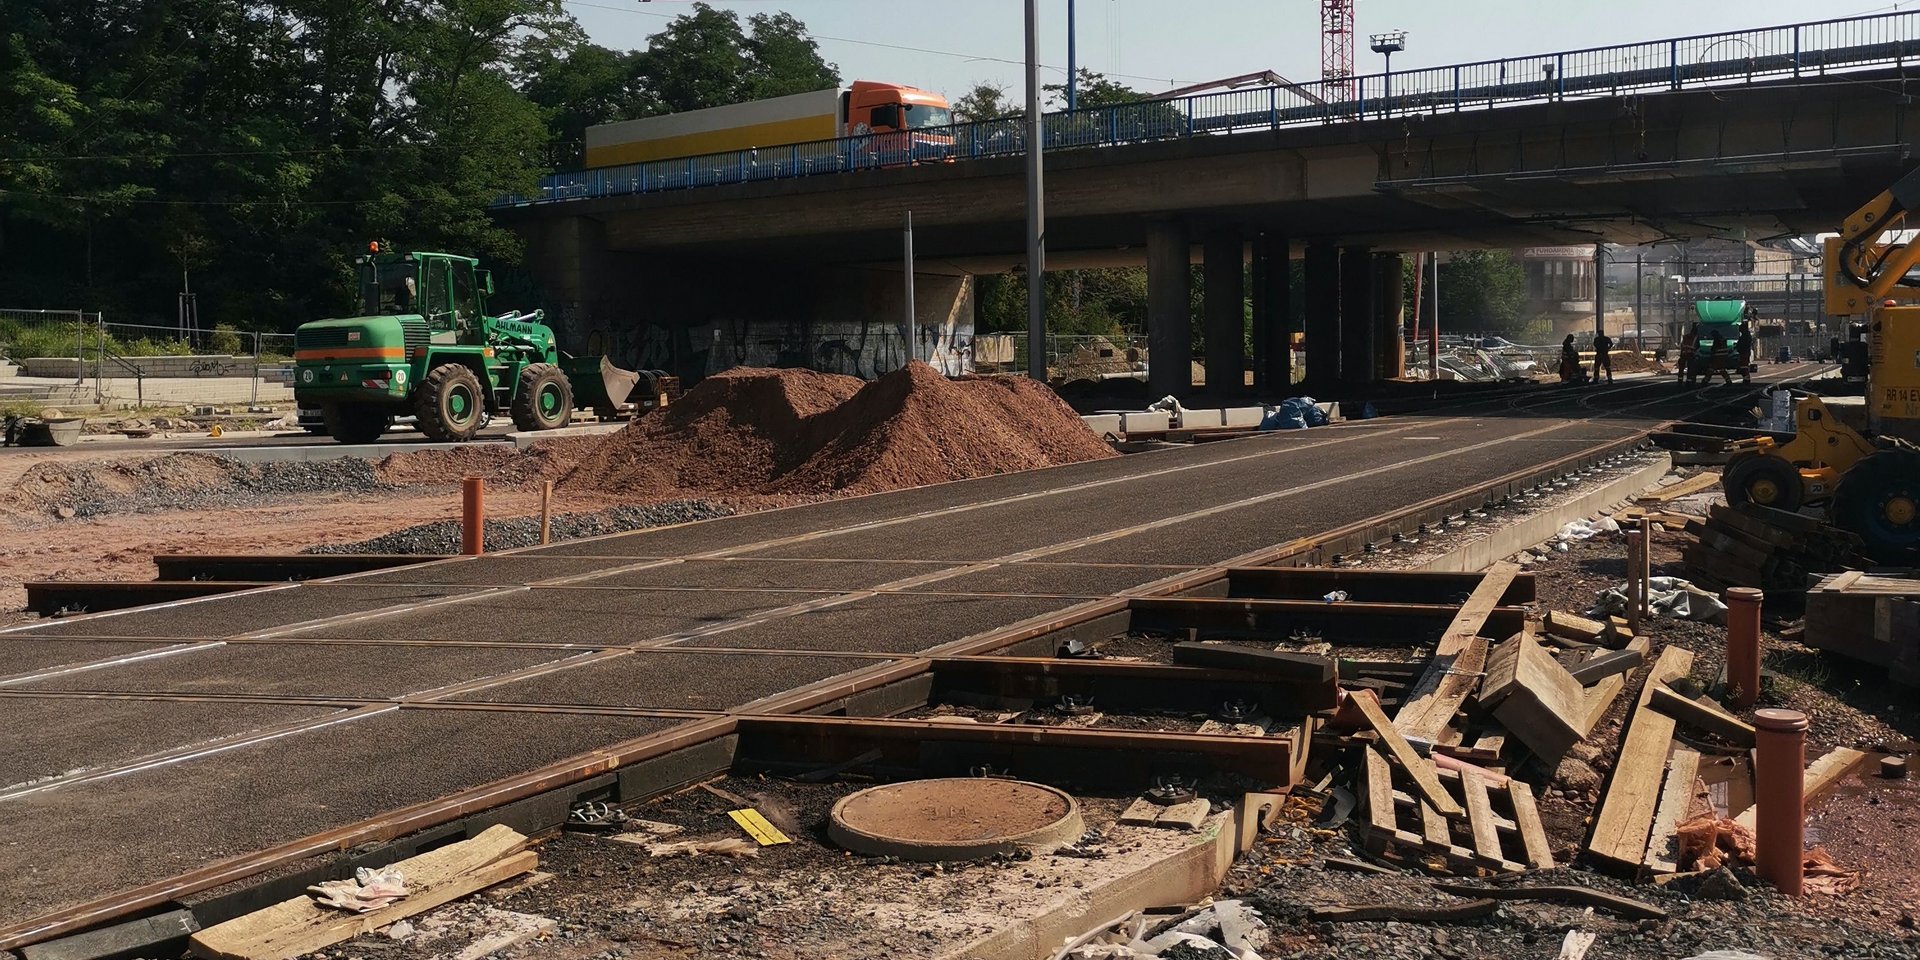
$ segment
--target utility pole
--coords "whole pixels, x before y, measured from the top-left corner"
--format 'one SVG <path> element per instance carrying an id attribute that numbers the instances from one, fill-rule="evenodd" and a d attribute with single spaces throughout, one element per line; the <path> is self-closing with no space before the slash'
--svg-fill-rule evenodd
<path id="1" fill-rule="evenodd" d="M 1635 322 L 1638 334 L 1638 349 L 1646 349 L 1646 341 L 1647 325 L 1644 304 L 1643 277 L 1644 256 L 1636 252 L 1635 271 Z"/>
<path id="2" fill-rule="evenodd" d="M 904 246 L 906 339 L 909 360 L 918 359 L 918 332 L 916 303 L 914 235 L 911 210 L 905 213 L 903 236 Z"/>
<path id="3" fill-rule="evenodd" d="M 1593 275 L 1595 319 L 1595 329 L 1596 337 L 1605 334 L 1605 277 L 1604 273 L 1605 253 L 1604 241 L 1596 243 L 1594 248 Z"/>
<path id="4" fill-rule="evenodd" d="M 1429 254 L 1428 259 L 1432 271 L 1429 286 L 1429 297 L 1431 304 L 1428 327 L 1429 349 L 1429 382 L 1436 382 L 1439 378 L 1439 343 L 1440 294 L 1438 250 Z"/>
<path id="5" fill-rule="evenodd" d="M 1037 0 L 1025 0 L 1025 33 L 1027 88 L 1027 239 L 1029 376 L 1042 383 L 1046 382 L 1044 275 L 1045 267 L 1043 156 L 1043 123 L 1041 113 L 1041 80 L 1038 56 L 1039 45 Z"/>
<path id="6" fill-rule="evenodd" d="M 1077 110 L 1077 33 L 1076 0 L 1067 0 L 1067 30 L 1068 38 L 1067 61 L 1067 108 L 1070 112 Z"/>

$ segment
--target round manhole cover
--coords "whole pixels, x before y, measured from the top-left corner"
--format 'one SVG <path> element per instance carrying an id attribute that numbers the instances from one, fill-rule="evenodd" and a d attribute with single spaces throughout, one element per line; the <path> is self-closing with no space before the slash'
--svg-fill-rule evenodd
<path id="1" fill-rule="evenodd" d="M 1019 781 L 975 778 L 956 778 L 913 781 L 869 788 L 840 799 L 831 812 L 829 833 L 834 842 L 855 852 L 920 861 L 975 859 L 1025 850 L 1042 854 L 1075 842 L 1084 832 L 1084 823 L 1076 801 L 1068 794 L 1047 786 Z"/>

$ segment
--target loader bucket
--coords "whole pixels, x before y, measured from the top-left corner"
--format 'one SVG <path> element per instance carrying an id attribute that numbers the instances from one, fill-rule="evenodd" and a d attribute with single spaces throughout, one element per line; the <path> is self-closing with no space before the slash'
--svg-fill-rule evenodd
<path id="1" fill-rule="evenodd" d="M 615 408 L 627 402 L 641 375 L 618 367 L 604 356 L 564 357 L 561 366 L 570 381 L 576 406 L 584 408 Z"/>

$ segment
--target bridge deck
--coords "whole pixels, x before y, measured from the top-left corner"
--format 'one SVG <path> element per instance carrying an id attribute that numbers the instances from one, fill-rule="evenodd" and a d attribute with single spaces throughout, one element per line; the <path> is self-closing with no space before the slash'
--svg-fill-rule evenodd
<path id="1" fill-rule="evenodd" d="M 1686 392 L 1666 380 L 1234 441 L 303 584 L 0 630 L 0 856 L 0 929 L 234 855 L 241 855 L 715 715 L 691 711 L 753 711 L 781 692 L 884 665 L 900 655 L 954 650 L 964 639 L 1121 592 L 1147 592 L 1155 581 L 1372 517 L 1643 431 L 1648 425 L 1742 393 L 1739 387 Z M 568 712 L 525 712 L 517 704 L 572 705 Z"/>

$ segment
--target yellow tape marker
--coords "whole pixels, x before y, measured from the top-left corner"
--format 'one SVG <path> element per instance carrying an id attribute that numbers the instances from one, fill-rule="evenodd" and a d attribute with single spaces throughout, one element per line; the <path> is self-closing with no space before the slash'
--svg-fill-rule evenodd
<path id="1" fill-rule="evenodd" d="M 729 815 L 733 821 L 762 846 L 768 846 L 789 843 L 791 840 L 752 807 L 730 811 Z"/>

